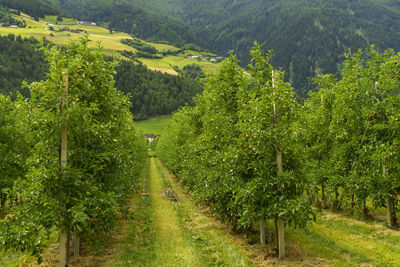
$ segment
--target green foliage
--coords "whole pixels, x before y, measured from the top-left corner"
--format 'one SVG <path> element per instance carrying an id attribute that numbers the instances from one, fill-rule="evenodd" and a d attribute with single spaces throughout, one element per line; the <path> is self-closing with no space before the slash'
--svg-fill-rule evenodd
<path id="1" fill-rule="evenodd" d="M 346 62 L 342 80 L 336 81 L 330 75 L 321 77 L 317 80 L 322 89 L 317 93 L 312 94 L 306 105 L 304 118 L 306 133 L 308 172 L 310 178 L 314 180 L 316 188 L 326 188 L 329 194 L 327 200 L 331 200 L 336 208 L 340 208 L 344 198 L 352 199 L 352 207 L 363 211 L 366 217 L 368 212 L 366 204 L 367 198 L 371 198 L 376 206 L 385 207 L 387 200 L 396 201 L 396 197 L 400 192 L 398 174 L 400 170 L 398 162 L 398 115 L 400 110 L 398 89 L 400 84 L 399 66 L 400 56 L 395 54 L 390 49 L 381 55 L 371 46 L 371 51 L 365 60 L 361 51 L 348 58 Z M 342 195 L 341 200 L 337 199 L 340 191 Z"/>
<path id="2" fill-rule="evenodd" d="M 303 149 L 297 137 L 300 133 L 297 123 L 300 107 L 296 100 L 293 88 L 282 80 L 282 74 L 277 74 L 273 84 L 271 73 L 273 69 L 269 62 L 272 56 L 271 54 L 264 55 L 258 43 L 251 53 L 252 59 L 250 78 L 245 75 L 236 58 L 231 55 L 216 75 L 209 78 L 202 95 L 196 99 L 196 106 L 192 108 L 185 108 L 175 114 L 169 128 L 159 141 L 158 154 L 163 161 L 193 193 L 198 201 L 210 205 L 223 219 L 232 222 L 236 228 L 247 228 L 260 219 L 269 219 L 280 217 L 290 224 L 303 226 L 312 219 L 312 212 L 309 201 L 304 194 L 308 187 L 308 181 L 303 174 L 302 159 Z M 283 172 L 279 173 L 275 155 L 280 150 L 283 154 Z"/>
<path id="3" fill-rule="evenodd" d="M 196 80 L 192 78 L 197 75 L 204 76 L 197 66 L 191 67 L 184 67 L 185 71 L 188 68 L 188 75 L 182 77 L 152 71 L 142 64 L 136 65 L 132 62 L 122 61 L 115 69 L 116 89 L 130 94 L 132 105 L 131 110 L 137 119 L 144 119 L 149 116 L 170 114 L 187 103 L 192 104 L 192 97 L 202 91 L 202 85 Z M 6 36 L 0 36 L 0 63 L 2 66 L 0 73 L 0 93 L 12 95 L 14 99 L 17 93 L 21 92 L 23 96 L 30 97 L 30 92 L 21 82 L 25 80 L 28 83 L 45 78 L 45 73 L 49 67 L 43 55 L 43 52 L 38 50 L 39 42 L 33 38 L 22 38 L 19 36 L 10 35 Z M 135 60 L 140 63 L 135 57 L 134 53 L 125 50 L 122 54 Z M 49 42 L 44 41 L 46 45 Z"/>
<path id="4" fill-rule="evenodd" d="M 122 55 L 134 60 L 134 59 L 139 58 L 140 58 L 160 59 L 164 57 L 160 55 L 159 54 L 159 53 L 155 47 L 144 42 L 138 39 L 122 39 L 121 42 L 122 43 L 132 47 L 138 50 L 135 54 L 131 51 L 127 51 L 125 50 L 120 52 Z"/>
<path id="5" fill-rule="evenodd" d="M 147 44 L 144 42 L 138 39 L 122 39 L 121 42 L 122 43 L 132 47 L 142 52 L 146 52 L 150 54 L 158 54 L 158 52 L 156 48 L 154 46 Z"/>
<path id="6" fill-rule="evenodd" d="M 193 79 L 198 79 L 205 78 L 205 75 L 201 68 L 198 64 L 192 63 L 194 64 L 186 65 L 182 68 L 184 69 L 180 69 L 178 66 L 174 66 L 174 70 L 180 74 L 181 76 Z"/>
<path id="7" fill-rule="evenodd" d="M 30 155 L 30 148 L 29 131 L 26 127 L 29 111 L 26 103 L 20 98 L 16 101 L 11 101 L 10 97 L 5 96 L 0 94 L 0 175 L 0 200 L 1 208 L 4 208 L 9 193 L 13 188 L 13 184 L 17 179 L 21 179 L 25 176 L 27 169 L 25 162 Z"/>
<path id="8" fill-rule="evenodd" d="M 81 231 L 81 235 L 88 243 L 93 252 L 101 252 L 104 240 L 109 237 L 116 226 L 122 213 L 122 208 L 126 200 L 126 194 L 132 189 L 132 185 L 142 167 L 147 152 L 145 139 L 137 133 L 129 109 L 129 99 L 114 88 L 114 62 L 106 62 L 101 51 L 92 51 L 87 47 L 88 39 L 84 38 L 77 42 L 71 43 L 65 50 L 54 46 L 43 50 L 50 65 L 47 81 L 31 83 L 30 113 L 28 126 L 35 146 L 27 162 L 29 167 L 26 179 L 20 179 L 14 184 L 13 196 L 24 198 L 24 205 L 16 206 L 0 225 L 0 242 L 5 249 L 12 248 L 24 251 L 29 251 L 36 255 L 42 253 L 44 240 L 53 229 L 70 233 L 75 227 Z M 64 122 L 68 128 L 68 166 L 62 173 L 59 166 L 60 129 Z M 63 93 L 65 70 L 67 68 L 69 82 L 68 105 L 61 110 L 60 103 Z M 62 204 L 64 200 L 66 204 L 66 210 Z"/>
<path id="9" fill-rule="evenodd" d="M 173 18 L 156 16 L 153 12 L 139 8 L 141 5 L 133 5 L 130 1 L 92 0 L 79 1 L 71 0 L 64 0 L 57 3 L 53 0 L 53 5 L 61 8 L 70 14 L 82 20 L 87 20 L 92 21 L 109 23 L 110 30 L 116 30 L 135 35 L 140 38 L 151 41 L 168 41 L 173 44 L 179 45 L 183 45 L 187 43 L 204 43 L 186 28 L 181 22 Z"/>

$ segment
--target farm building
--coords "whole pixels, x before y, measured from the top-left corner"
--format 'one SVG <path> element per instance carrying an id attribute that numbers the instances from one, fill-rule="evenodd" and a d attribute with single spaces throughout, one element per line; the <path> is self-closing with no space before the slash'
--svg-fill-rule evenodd
<path id="1" fill-rule="evenodd" d="M 145 134 L 145 136 L 148 140 L 149 143 L 153 142 L 156 138 L 160 136 L 160 135 L 149 134 Z"/>

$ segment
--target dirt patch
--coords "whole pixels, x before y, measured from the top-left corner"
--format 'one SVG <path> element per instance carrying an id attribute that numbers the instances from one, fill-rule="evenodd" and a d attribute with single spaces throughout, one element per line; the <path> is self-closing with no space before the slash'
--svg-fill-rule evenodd
<path id="1" fill-rule="evenodd" d="M 178 195 L 173 188 L 169 186 L 169 187 L 160 195 L 166 199 L 175 203 L 179 203 L 179 197 Z"/>

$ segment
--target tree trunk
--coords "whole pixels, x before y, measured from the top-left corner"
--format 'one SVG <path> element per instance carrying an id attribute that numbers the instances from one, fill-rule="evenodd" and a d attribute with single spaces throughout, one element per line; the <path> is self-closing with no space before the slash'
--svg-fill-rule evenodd
<path id="1" fill-rule="evenodd" d="M 70 240 L 71 234 L 68 232 L 61 232 L 60 235 L 60 251 L 59 266 L 62 267 L 68 267 L 69 265 L 70 244 Z"/>
<path id="2" fill-rule="evenodd" d="M 355 200 L 354 202 L 355 195 L 353 192 L 351 195 L 351 208 L 354 215 L 354 208 Z"/>
<path id="3" fill-rule="evenodd" d="M 344 196 L 345 195 L 344 192 L 343 192 L 340 197 L 340 199 L 337 204 L 336 209 L 339 210 L 340 210 L 343 202 Z"/>
<path id="4" fill-rule="evenodd" d="M 392 227 L 397 225 L 397 220 L 396 213 L 394 207 L 394 201 L 388 197 L 386 200 L 387 214 L 387 222 L 389 227 Z"/>
<path id="5" fill-rule="evenodd" d="M 363 203 L 363 215 L 365 220 L 368 219 L 368 213 L 369 213 L 368 209 L 366 205 L 366 201 L 364 198 Z"/>
<path id="6" fill-rule="evenodd" d="M 3 193 L 0 193 L 0 201 L 1 209 L 3 209 L 4 211 L 5 207 L 5 203 L 7 199 L 7 194 Z"/>
<path id="7" fill-rule="evenodd" d="M 339 195 L 337 188 L 335 190 L 335 200 L 334 207 L 336 207 L 338 203 L 338 199 Z"/>
<path id="8" fill-rule="evenodd" d="M 74 239 L 73 237 L 74 243 L 74 257 L 79 257 L 80 255 L 80 242 L 79 231 L 76 227 L 75 225 L 74 230 Z"/>
<path id="9" fill-rule="evenodd" d="M 321 192 L 322 204 L 322 208 L 325 208 L 326 207 L 325 194 L 325 186 L 323 183 L 321 186 Z"/>
<path id="10" fill-rule="evenodd" d="M 266 239 L 265 234 L 266 236 L 265 225 L 265 221 L 266 220 L 262 219 L 260 221 L 260 242 L 261 244 L 265 244 L 266 243 Z"/>
<path id="11" fill-rule="evenodd" d="M 277 219 L 278 221 L 277 217 L 278 218 L 276 215 L 274 219 L 275 233 L 275 240 L 276 248 L 276 252 L 279 256 L 279 243 L 278 228 Z"/>
<path id="12" fill-rule="evenodd" d="M 394 204 L 395 206 L 394 200 L 392 199 L 388 196 L 386 199 L 386 203 L 387 213 L 386 218 L 387 216 L 387 222 L 389 227 L 392 227 L 397 225 L 397 220 Z M 385 166 L 383 166 L 383 175 L 386 176 L 387 176 L 387 170 Z"/>

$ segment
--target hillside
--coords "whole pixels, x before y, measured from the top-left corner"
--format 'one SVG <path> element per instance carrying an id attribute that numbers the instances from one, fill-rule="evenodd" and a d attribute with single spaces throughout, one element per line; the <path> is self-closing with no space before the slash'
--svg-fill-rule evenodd
<path id="1" fill-rule="evenodd" d="M 193 43 L 209 49 L 219 55 L 225 56 L 228 50 L 234 50 L 240 60 L 242 66 L 246 66 L 250 59 L 248 52 L 255 40 L 259 41 L 265 50 L 273 49 L 275 53 L 272 63 L 286 72 L 284 78 L 292 83 L 300 96 L 305 97 L 308 91 L 313 89 L 312 80 L 316 75 L 323 73 L 340 74 L 345 53 L 349 54 L 361 48 L 367 51 L 373 43 L 380 52 L 390 47 L 399 51 L 400 35 L 397 29 L 400 28 L 400 3 L 392 0 L 367 0 L 363 1 L 333 0 L 269 0 L 217 0 L 213 1 L 177 0 L 164 1 L 159 0 L 42 0 L 44 4 L 49 4 L 79 19 L 93 21 L 110 29 L 128 33 L 148 41 L 166 41 L 180 47 L 188 43 Z M 171 69 L 169 60 L 154 62 L 145 58 L 144 64 L 158 68 Z"/>
<path id="2" fill-rule="evenodd" d="M 46 15 L 62 15 L 63 13 L 61 10 L 56 8 L 50 4 L 40 0 L 28 0 L 30 1 L 24 0 L 0 0 L 0 6 L 4 6 L 13 9 L 21 11 L 26 13 L 36 18 L 43 17 Z"/>
<path id="3" fill-rule="evenodd" d="M 92 42 L 88 45 L 93 48 L 97 48 L 99 40 L 104 52 L 109 55 L 126 60 L 131 60 L 133 55 L 135 61 L 142 63 L 152 70 L 156 70 L 176 75 L 177 73 L 174 69 L 174 65 L 182 69 L 185 65 L 198 64 L 206 73 L 215 72 L 219 65 L 218 63 L 207 61 L 202 61 L 201 58 L 205 57 L 212 58 L 216 55 L 196 46 L 184 46 L 180 48 L 176 47 L 165 42 L 147 42 L 136 38 L 137 41 L 156 49 L 157 56 L 153 58 L 134 54 L 140 51 L 135 48 L 120 42 L 125 39 L 133 39 L 130 35 L 122 32 L 112 31 L 106 28 L 96 25 L 77 24 L 76 19 L 65 18 L 61 21 L 57 21 L 57 16 L 46 16 L 37 20 L 27 14 L 21 13 L 22 15 L 12 14 L 13 20 L 25 23 L 25 26 L 16 28 L 14 27 L 0 27 L 0 35 L 6 35 L 10 34 L 19 35 L 23 37 L 33 37 L 37 39 L 45 38 L 55 44 L 62 45 L 69 43 L 71 39 L 76 40 L 82 37 L 83 33 L 87 33 Z M 187 57 L 192 54 L 199 55 L 198 59 Z M 126 50 L 132 55 L 127 56 Z"/>
<path id="4" fill-rule="evenodd" d="M 29 83 L 43 79 L 48 67 L 42 55 L 38 50 L 40 40 L 44 38 L 48 42 L 62 46 L 67 44 L 72 40 L 77 40 L 85 36 L 83 33 L 87 33 L 90 40 L 89 47 L 96 48 L 100 44 L 107 55 L 121 60 L 115 69 L 115 85 L 117 89 L 130 95 L 132 105 L 131 110 L 138 120 L 149 117 L 169 114 L 186 104 L 191 104 L 194 96 L 202 91 L 202 86 L 197 77 L 204 77 L 204 72 L 214 72 L 220 64 L 215 62 L 199 60 L 204 57 L 212 58 L 213 54 L 193 46 L 186 46 L 179 48 L 163 43 L 151 43 L 132 37 L 127 34 L 108 30 L 102 27 L 89 23 L 77 25 L 77 21 L 69 18 L 60 19 L 55 16 L 46 16 L 37 21 L 25 13 L 19 15 L 7 13 L 6 9 L 2 9 L 0 15 L 1 23 L 1 15 L 5 18 L 12 18 L 12 23 L 21 22 L 20 24 L 0 27 L 0 61 L 2 68 L 0 75 L 0 92 L 13 95 L 17 92 L 21 92 L 25 96 L 29 96 L 29 92 L 21 86 L 23 79 Z M 190 53 L 198 55 L 198 59 L 189 57 Z"/>
<path id="5" fill-rule="evenodd" d="M 181 21 L 177 21 L 174 17 L 159 16 L 148 10 L 143 9 L 140 5 L 132 5 L 130 1 L 116 0 L 86 0 L 82 1 L 72 0 L 43 0 L 81 20 L 95 21 L 99 23 L 106 23 L 109 28 L 131 34 L 143 39 L 154 41 L 159 40 L 168 41 L 176 45 L 181 46 L 187 43 L 196 43 L 205 46 L 205 43 L 199 38 L 187 27 Z"/>
<path id="6" fill-rule="evenodd" d="M 354 52 L 360 48 L 368 49 L 371 44 L 375 44 L 380 51 L 389 48 L 400 49 L 400 35 L 397 29 L 400 27 L 400 5 L 398 1 L 380 0 L 353 1 L 335 0 L 310 0 L 306 1 L 294 0 L 267 1 L 261 0 L 217 0 L 213 1 L 173 0 L 167 2 L 158 0 L 147 1 L 141 0 L 130 0 L 136 4 L 163 15 L 167 13 L 171 16 L 180 18 L 217 53 L 223 55 L 230 49 L 234 49 L 243 65 L 249 64 L 248 52 L 254 40 L 261 42 L 265 50 L 273 49 L 276 55 L 272 63 L 286 71 L 286 79 L 292 83 L 300 94 L 304 96 L 311 87 L 311 79 L 316 75 L 322 73 L 339 73 L 341 68 L 340 63 L 344 58 L 344 53 Z"/>

